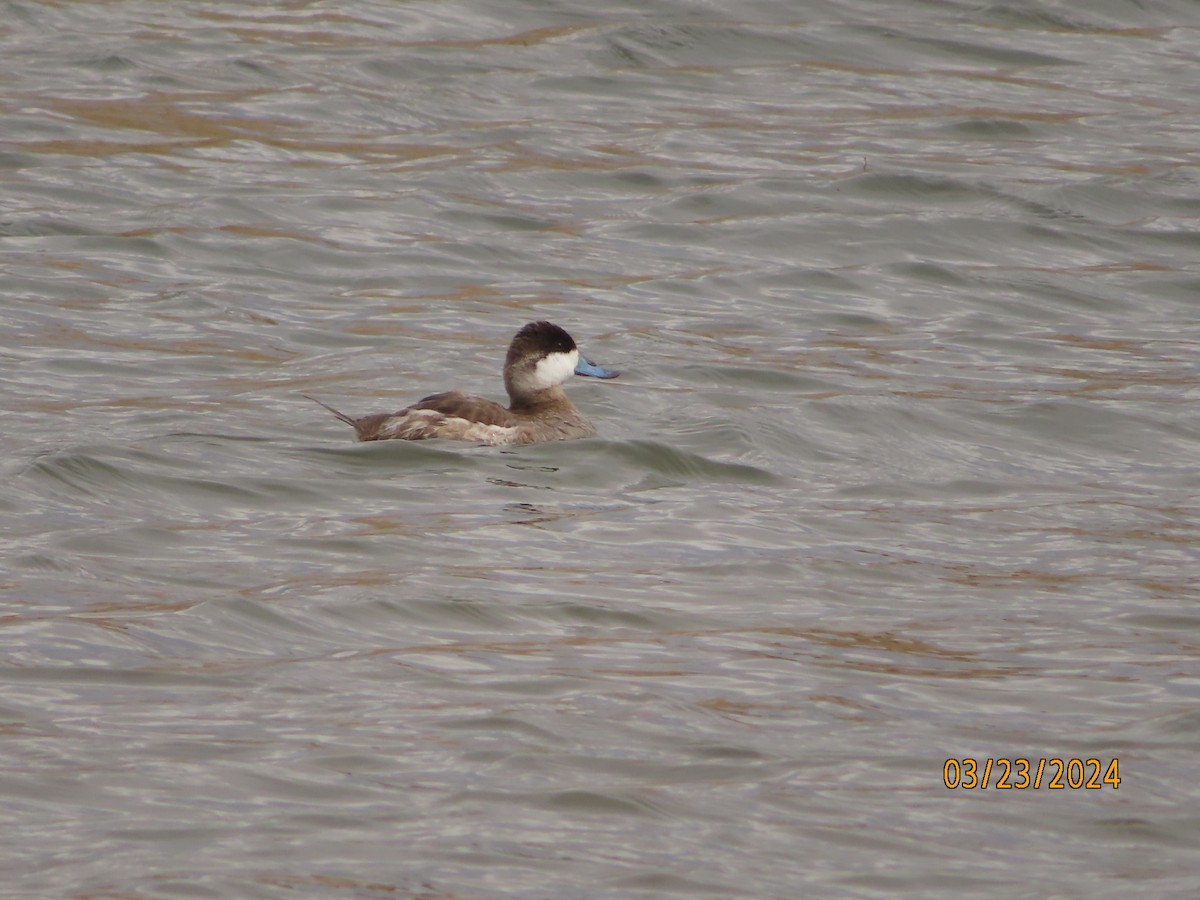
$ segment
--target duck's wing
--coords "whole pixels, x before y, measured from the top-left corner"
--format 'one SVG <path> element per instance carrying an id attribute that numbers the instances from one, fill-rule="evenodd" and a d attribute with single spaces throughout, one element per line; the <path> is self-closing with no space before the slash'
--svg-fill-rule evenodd
<path id="1" fill-rule="evenodd" d="M 467 395 L 459 391 L 450 391 L 427 396 L 409 408 L 411 410 L 429 410 L 439 413 L 448 419 L 462 419 L 468 422 L 483 425 L 507 427 L 514 427 L 520 424 L 519 420 L 506 408 L 495 402 L 481 398 Z"/>
<path id="2" fill-rule="evenodd" d="M 355 420 L 354 425 L 360 441 L 397 439 L 408 440 L 442 439 L 472 441 L 495 445 L 528 442 L 519 420 L 503 407 L 493 402 L 454 391 L 428 396 L 417 403 L 395 413 L 374 415 Z"/>

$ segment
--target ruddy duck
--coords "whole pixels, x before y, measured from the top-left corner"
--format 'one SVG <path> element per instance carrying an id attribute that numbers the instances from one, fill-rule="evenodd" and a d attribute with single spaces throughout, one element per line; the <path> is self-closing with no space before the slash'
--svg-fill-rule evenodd
<path id="1" fill-rule="evenodd" d="M 507 354 L 502 377 L 511 403 L 507 409 L 497 403 L 455 391 L 433 394 L 398 412 L 351 417 L 313 397 L 309 397 L 355 429 L 359 441 L 396 439 L 415 440 L 438 438 L 479 442 L 491 445 L 525 444 L 544 441 L 577 439 L 595 434 L 595 428 L 570 401 L 561 386 L 575 374 L 607 379 L 618 377 L 619 373 L 593 364 L 580 354 L 572 337 L 562 328 L 543 320 L 525 325 L 515 334 Z"/>

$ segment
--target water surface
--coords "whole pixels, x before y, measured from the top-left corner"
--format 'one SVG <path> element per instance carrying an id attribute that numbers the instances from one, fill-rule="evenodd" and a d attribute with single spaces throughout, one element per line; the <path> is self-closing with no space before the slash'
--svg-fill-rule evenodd
<path id="1" fill-rule="evenodd" d="M 0 2 L 0 346 L 3 566 L 0 582 L 0 872 L 14 897 L 494 897 L 1022 895 L 1193 896 L 1200 888 L 1196 755 L 1200 745 L 1200 425 L 1200 155 L 1200 9 L 1193 3 L 741 3 L 415 2 Z M 452 386 L 500 399 L 499 365 L 512 332 L 534 318 L 563 324 L 591 359 L 624 370 L 620 381 L 570 387 L 601 433 L 591 441 L 502 449 L 438 442 L 363 445 L 301 392 L 354 412 L 383 411 Z M 1119 789 L 947 790 L 946 759 L 1119 759 Z"/>

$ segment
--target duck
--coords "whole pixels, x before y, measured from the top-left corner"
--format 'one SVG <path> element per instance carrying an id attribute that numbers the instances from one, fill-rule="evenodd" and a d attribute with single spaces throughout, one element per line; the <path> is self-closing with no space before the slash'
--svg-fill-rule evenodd
<path id="1" fill-rule="evenodd" d="M 620 373 L 595 364 L 581 355 L 573 338 L 561 327 L 545 320 L 525 324 L 510 341 L 503 369 L 503 379 L 510 403 L 507 408 L 493 401 L 469 395 L 457 390 L 432 394 L 399 411 L 353 417 L 308 394 L 303 395 L 328 410 L 341 421 L 354 428 L 358 441 L 448 439 L 496 446 L 578 439 L 596 435 L 596 429 L 568 398 L 562 386 L 575 375 L 606 379 L 617 378 Z"/>

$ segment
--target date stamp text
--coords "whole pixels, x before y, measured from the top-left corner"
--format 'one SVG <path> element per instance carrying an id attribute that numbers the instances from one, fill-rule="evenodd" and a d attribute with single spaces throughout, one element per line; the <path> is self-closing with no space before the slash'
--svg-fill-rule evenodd
<path id="1" fill-rule="evenodd" d="M 974 789 L 1015 790 L 1048 788 L 1052 790 L 1075 789 L 1101 790 L 1106 787 L 1118 789 L 1120 784 L 1119 761 L 1116 757 L 1106 763 L 1097 758 L 1081 759 L 1045 758 L 1039 759 L 1017 758 L 960 759 L 950 758 L 945 760 L 943 768 L 943 782 L 947 789 Z"/>

